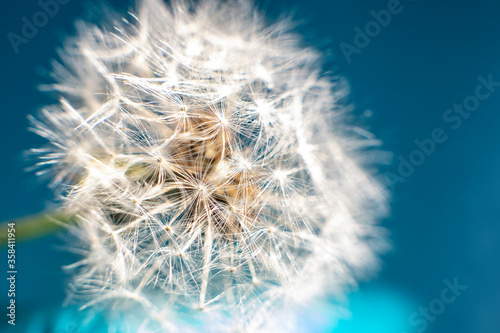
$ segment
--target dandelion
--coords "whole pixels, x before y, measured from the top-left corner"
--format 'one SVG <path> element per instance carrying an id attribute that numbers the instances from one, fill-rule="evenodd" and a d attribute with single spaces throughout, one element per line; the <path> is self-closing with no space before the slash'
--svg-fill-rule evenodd
<path id="1" fill-rule="evenodd" d="M 174 0 L 168 5 L 158 0 L 143 0 L 128 20 L 108 15 L 105 28 L 79 22 L 77 37 L 68 40 L 53 71 L 54 84 L 45 87 L 61 96 L 58 104 L 44 108 L 38 118 L 31 118 L 33 131 L 49 140 L 48 146 L 35 150 L 40 159 L 38 173 L 52 176 L 51 186 L 59 189 L 66 211 L 77 218 L 73 231 L 82 260 L 71 266 L 76 270 L 71 286 L 77 299 L 81 298 L 85 307 L 136 304 L 145 311 L 137 319 L 143 327 L 160 327 L 165 331 L 188 331 L 175 319 L 178 313 L 210 313 L 209 330 L 252 331 L 272 327 L 276 314 L 292 304 L 303 304 L 315 296 L 336 293 L 341 294 L 377 266 L 377 254 L 383 241 L 383 232 L 372 223 L 384 212 L 385 194 L 371 174 L 371 167 L 363 152 L 379 142 L 362 136 L 349 124 L 340 100 L 346 93 L 343 83 L 321 75 L 320 55 L 313 49 L 303 47 L 299 37 L 290 31 L 291 23 L 285 19 L 269 26 L 249 1 L 227 1 L 205 0 L 195 4 L 182 0 Z"/>

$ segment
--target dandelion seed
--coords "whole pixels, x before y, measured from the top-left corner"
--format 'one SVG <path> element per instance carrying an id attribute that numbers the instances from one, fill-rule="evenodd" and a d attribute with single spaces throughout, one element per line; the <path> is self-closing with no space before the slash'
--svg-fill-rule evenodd
<path id="1" fill-rule="evenodd" d="M 363 149 L 379 143 L 344 121 L 337 96 L 344 89 L 320 74 L 320 54 L 304 46 L 283 20 L 268 27 L 249 1 L 201 1 L 194 6 L 190 1 L 175 0 L 168 6 L 159 0 L 141 0 L 130 21 L 111 21 L 104 29 L 80 22 L 77 37 L 69 39 L 54 73 L 57 83 L 51 87 L 61 96 L 60 104 L 47 108 L 32 124 L 34 132 L 50 140 L 46 148 L 36 150 L 42 173 L 52 172 L 54 187 L 63 184 L 69 190 L 63 194 L 67 209 L 77 213 L 75 233 L 85 254 L 72 284 L 87 306 L 100 303 L 110 306 L 136 304 L 143 308 L 142 319 L 143 325 L 174 331 L 189 331 L 175 319 L 177 313 L 190 310 L 219 315 L 207 326 L 213 330 L 261 331 L 275 325 L 283 306 L 306 302 L 317 295 L 348 290 L 359 277 L 376 268 L 376 256 L 383 243 L 383 232 L 372 223 L 384 212 L 385 193 L 369 172 L 371 166 L 363 158 Z"/>

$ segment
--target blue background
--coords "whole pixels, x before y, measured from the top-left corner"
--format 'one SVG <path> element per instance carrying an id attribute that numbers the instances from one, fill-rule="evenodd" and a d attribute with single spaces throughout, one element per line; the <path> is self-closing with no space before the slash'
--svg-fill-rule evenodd
<path id="1" fill-rule="evenodd" d="M 276 18 L 283 10 L 296 9 L 296 18 L 307 20 L 298 29 L 308 41 L 328 53 L 325 69 L 345 76 L 351 85 L 351 101 L 362 126 L 366 126 L 384 143 L 383 149 L 394 153 L 392 164 L 381 167 L 383 172 L 397 172 L 398 156 L 408 157 L 416 148 L 414 140 L 429 138 L 434 128 L 443 128 L 448 136 L 447 142 L 437 145 L 436 151 L 403 182 L 394 185 L 390 216 L 381 222 L 390 231 L 393 250 L 383 257 L 383 268 L 377 278 L 360 286 L 360 290 L 350 296 L 352 319 L 337 323 L 328 319 L 320 328 L 309 326 L 318 314 L 329 315 L 329 307 L 317 307 L 304 317 L 303 331 L 319 332 L 390 333 L 417 332 L 420 327 L 409 324 L 411 314 L 440 296 L 445 279 L 467 285 L 468 289 L 426 328 L 425 332 L 483 333 L 500 332 L 500 223 L 499 187 L 500 183 L 500 132 L 499 127 L 500 89 L 489 98 L 455 131 L 442 119 L 445 111 L 474 93 L 480 75 L 500 82 L 500 2 L 493 0 L 460 1 L 426 0 L 401 1 L 402 12 L 393 16 L 389 25 L 383 28 L 359 54 L 353 54 L 350 64 L 346 61 L 339 46 L 342 42 L 354 44 L 355 27 L 363 27 L 373 19 L 369 12 L 387 8 L 387 1 L 363 0 L 300 0 L 284 1 L 271 0 L 259 3 L 270 18 Z M 36 1 L 3 1 L 0 8 L 0 109 L 1 115 L 0 214 L 1 222 L 54 207 L 51 191 L 23 169 L 31 164 L 21 155 L 24 150 L 42 145 L 43 140 L 26 130 L 28 124 L 26 116 L 55 100 L 37 90 L 37 84 L 46 82 L 44 68 L 49 68 L 56 49 L 67 34 L 72 34 L 74 20 L 85 16 L 85 2 L 74 0 L 61 6 L 57 15 L 15 54 L 7 36 L 9 32 L 20 34 L 23 16 L 30 17 L 41 9 Z M 18 245 L 17 315 L 18 331 L 42 332 L 41 327 L 53 327 L 47 331 L 76 332 L 75 324 L 60 326 L 73 314 L 61 309 L 65 278 L 60 265 L 71 263 L 73 258 L 59 248 L 64 243 L 56 237 L 50 236 Z M 6 328 L 5 310 L 7 286 L 3 277 L 0 284 L 1 311 L 0 332 Z M 125 1 L 110 1 L 117 9 L 126 10 L 129 3 Z M 0 268 L 7 262 L 3 248 L 0 253 Z M 362 116 L 368 108 L 373 113 L 369 119 Z"/>

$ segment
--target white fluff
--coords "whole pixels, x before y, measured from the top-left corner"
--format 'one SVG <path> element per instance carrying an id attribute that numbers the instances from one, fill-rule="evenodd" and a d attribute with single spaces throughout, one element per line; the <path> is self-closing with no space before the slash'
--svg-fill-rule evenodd
<path id="1" fill-rule="evenodd" d="M 108 19 L 108 28 L 79 23 L 77 37 L 69 39 L 53 72 L 56 83 L 50 87 L 60 95 L 60 104 L 45 108 L 37 119 L 33 118 L 33 130 L 50 141 L 47 147 L 35 151 L 40 154 L 40 173 L 52 172 L 54 185 L 62 189 L 66 209 L 77 216 L 76 233 L 83 256 L 73 282 L 76 296 L 84 296 L 85 307 L 99 303 L 109 307 L 138 305 L 146 311 L 130 311 L 130 321 L 144 328 L 186 332 L 190 329 L 179 320 L 180 313 L 201 315 L 207 331 L 278 331 L 294 321 L 284 319 L 293 307 L 305 304 L 309 299 L 334 293 L 340 295 L 377 266 L 377 253 L 383 243 L 383 231 L 372 224 L 385 210 L 385 193 L 369 172 L 370 165 L 363 157 L 367 147 L 379 144 L 375 140 L 362 137 L 345 121 L 345 111 L 338 101 L 346 92 L 340 83 L 320 74 L 320 56 L 315 50 L 303 47 L 297 35 L 289 31 L 287 22 L 281 21 L 269 26 L 250 2 L 205 0 L 193 5 L 189 1 L 177 0 L 167 5 L 158 0 L 143 0 L 129 22 Z"/>

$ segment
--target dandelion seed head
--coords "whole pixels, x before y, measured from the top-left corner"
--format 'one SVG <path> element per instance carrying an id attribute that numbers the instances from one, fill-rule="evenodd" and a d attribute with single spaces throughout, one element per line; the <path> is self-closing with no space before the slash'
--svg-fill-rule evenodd
<path id="1" fill-rule="evenodd" d="M 45 148 L 36 150 L 40 157 L 39 169 L 53 176 L 53 185 L 67 189 L 62 195 L 67 209 L 76 214 L 75 234 L 85 255 L 74 277 L 75 296 L 90 306 L 100 303 L 116 306 L 129 302 L 140 305 L 145 310 L 145 322 L 156 321 L 167 331 L 181 330 L 173 314 L 189 309 L 228 317 L 213 326 L 249 331 L 261 329 L 275 320 L 260 320 L 276 315 L 285 304 L 299 303 L 328 292 L 345 292 L 377 265 L 377 255 L 384 243 L 383 231 L 373 223 L 385 212 L 385 193 L 375 180 L 368 161 L 363 160 L 363 151 L 379 142 L 361 134 L 348 124 L 338 97 L 344 89 L 321 73 L 320 54 L 302 43 L 283 20 L 269 26 L 248 0 L 221 1 L 207 0 L 193 4 L 183 0 L 174 0 L 168 5 L 158 0 L 141 0 L 129 21 L 111 18 L 101 27 L 79 22 L 77 36 L 69 39 L 52 73 L 56 83 L 46 87 L 60 95 L 60 102 L 32 119 L 33 130 L 50 141 Z"/>

